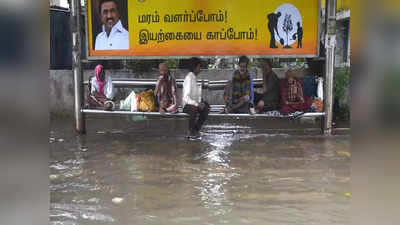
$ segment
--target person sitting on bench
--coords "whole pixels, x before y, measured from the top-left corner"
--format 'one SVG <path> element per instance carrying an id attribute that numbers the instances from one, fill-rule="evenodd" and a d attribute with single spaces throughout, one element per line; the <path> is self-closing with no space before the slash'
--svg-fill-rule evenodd
<path id="1" fill-rule="evenodd" d="M 159 66 L 159 71 L 160 75 L 157 81 L 154 95 L 158 103 L 159 108 L 159 112 L 162 113 L 168 112 L 171 113 L 176 113 L 177 111 L 177 105 L 176 82 L 175 78 L 171 75 L 167 64 L 165 63 L 160 63 Z"/>
<path id="2" fill-rule="evenodd" d="M 278 110 L 280 101 L 280 80 L 272 69 L 272 62 L 268 59 L 262 59 L 260 60 L 263 73 L 263 94 L 255 93 L 256 112 L 259 113 L 270 111 Z"/>
<path id="3" fill-rule="evenodd" d="M 228 82 L 225 89 L 224 98 L 226 104 L 226 108 L 225 113 L 248 113 L 255 114 L 254 105 L 254 92 L 253 79 L 252 74 L 248 71 L 247 67 L 250 60 L 245 56 L 241 56 L 239 59 L 239 70 L 235 70 L 232 76 Z"/>
<path id="4" fill-rule="evenodd" d="M 304 95 L 302 81 L 298 78 L 293 70 L 289 69 L 286 73 L 286 77 L 281 83 L 281 107 L 280 112 L 283 114 L 287 114 L 292 113 L 296 111 L 304 111 L 310 108 L 312 104 L 312 99 Z"/>
<path id="5" fill-rule="evenodd" d="M 206 102 L 202 102 L 201 89 L 197 83 L 197 77 L 200 72 L 201 63 L 200 59 L 193 57 L 195 58 L 191 58 L 190 69 L 189 67 L 190 72 L 186 76 L 184 80 L 183 87 L 183 96 L 182 100 L 183 108 L 183 112 L 189 114 L 189 139 L 196 139 L 200 138 L 200 130 L 203 124 L 206 120 L 208 116 L 209 112 L 209 104 Z"/>
<path id="6" fill-rule="evenodd" d="M 114 107 L 114 103 L 112 100 L 114 96 L 112 80 L 111 77 L 105 75 L 105 71 L 102 65 L 98 64 L 95 68 L 94 72 L 96 76 L 91 76 L 89 79 L 89 93 L 87 97 L 87 101 L 89 108 L 99 109 L 104 110 L 112 110 Z"/>

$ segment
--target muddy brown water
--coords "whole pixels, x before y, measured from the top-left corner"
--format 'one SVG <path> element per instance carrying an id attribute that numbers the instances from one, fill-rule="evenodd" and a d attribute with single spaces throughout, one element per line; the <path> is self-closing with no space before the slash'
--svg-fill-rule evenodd
<path id="1" fill-rule="evenodd" d="M 272 132 L 264 127 L 270 127 L 261 120 L 251 121 L 209 121 L 202 130 L 203 139 L 194 143 L 185 139 L 187 123 L 185 119 L 171 120 L 150 119 L 143 121 L 134 121 L 125 117 L 116 119 L 89 118 L 87 135 L 78 135 L 74 132 L 72 120 L 52 120 L 49 137 L 50 149 L 50 224 L 56 225 L 89 224 L 137 225 L 146 224 L 202 224 L 206 225 L 219 224 L 349 224 L 350 186 L 350 138 L 346 136 L 325 137 L 320 135 L 288 132 L 289 129 Z"/>

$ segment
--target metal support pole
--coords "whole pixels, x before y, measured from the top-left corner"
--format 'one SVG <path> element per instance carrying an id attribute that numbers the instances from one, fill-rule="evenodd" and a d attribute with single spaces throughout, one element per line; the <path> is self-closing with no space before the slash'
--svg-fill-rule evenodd
<path id="1" fill-rule="evenodd" d="M 333 104 L 333 85 L 334 69 L 335 57 L 336 35 L 336 0 L 326 0 L 326 34 L 325 41 L 326 55 L 325 85 L 325 89 L 324 108 L 325 113 L 324 124 L 324 135 L 331 135 L 332 129 Z"/>
<path id="2" fill-rule="evenodd" d="M 84 114 L 81 112 L 83 100 L 83 88 L 82 77 L 81 54 L 81 36 L 80 32 L 81 28 L 80 19 L 81 21 L 81 15 L 80 11 L 81 9 L 80 0 L 71 0 L 71 12 L 70 17 L 71 21 L 72 41 L 72 70 L 74 78 L 74 99 L 75 113 L 76 131 L 79 133 L 85 133 L 85 121 Z"/>

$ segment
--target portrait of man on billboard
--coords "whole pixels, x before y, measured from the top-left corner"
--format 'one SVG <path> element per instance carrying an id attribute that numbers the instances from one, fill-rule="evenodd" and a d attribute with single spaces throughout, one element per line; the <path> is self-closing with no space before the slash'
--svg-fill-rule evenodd
<path id="1" fill-rule="evenodd" d="M 127 7 L 126 0 L 92 0 L 93 10 L 93 23 L 92 27 L 93 31 L 93 40 L 95 40 L 94 46 L 94 50 L 129 50 L 129 36 L 127 20 Z"/>

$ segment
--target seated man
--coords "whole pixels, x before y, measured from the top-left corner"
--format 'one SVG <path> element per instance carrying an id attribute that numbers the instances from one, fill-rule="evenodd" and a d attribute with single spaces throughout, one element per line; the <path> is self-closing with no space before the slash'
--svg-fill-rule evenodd
<path id="1" fill-rule="evenodd" d="M 304 95 L 302 82 L 299 78 L 295 77 L 295 72 L 289 69 L 286 73 L 286 78 L 281 83 L 281 107 L 280 112 L 283 114 L 287 114 L 292 113 L 296 111 L 304 111 L 310 108 L 312 104 L 312 99 Z"/>
<path id="2" fill-rule="evenodd" d="M 189 140 L 195 140 L 201 138 L 199 130 L 200 131 L 202 127 L 208 116 L 210 107 L 208 103 L 202 100 L 202 91 L 197 82 L 197 77 L 201 70 L 201 63 L 200 59 L 193 57 L 195 58 L 191 58 L 190 69 L 189 67 L 190 72 L 186 76 L 184 80 L 183 87 L 183 97 L 182 95 L 183 112 L 189 114 Z"/>
<path id="3" fill-rule="evenodd" d="M 95 68 L 95 77 L 91 76 L 89 80 L 89 93 L 87 99 L 88 104 L 90 108 L 106 110 L 110 110 L 114 108 L 114 104 L 112 100 L 114 96 L 113 90 L 113 86 L 111 77 L 105 75 L 104 69 L 102 65 L 97 65 Z"/>
<path id="4" fill-rule="evenodd" d="M 256 113 L 260 113 L 268 111 L 278 110 L 280 101 L 280 81 L 276 74 L 272 70 L 272 64 L 270 60 L 266 59 L 261 59 L 261 63 L 263 74 L 263 94 L 255 93 Z"/>
<path id="5" fill-rule="evenodd" d="M 230 79 L 227 84 L 225 91 L 224 97 L 226 104 L 226 108 L 225 112 L 230 113 L 248 113 L 255 114 L 254 105 L 254 90 L 252 74 L 247 70 L 249 59 L 245 56 L 241 56 L 239 60 L 239 65 L 240 69 L 235 71 Z"/>
<path id="6" fill-rule="evenodd" d="M 159 106 L 159 112 L 163 113 L 165 112 L 176 113 L 177 111 L 177 104 L 176 83 L 175 78 L 171 75 L 167 64 L 165 63 L 160 63 L 159 66 L 159 71 L 160 75 L 157 81 L 157 82 L 154 95 L 155 95 L 157 101 Z"/>

